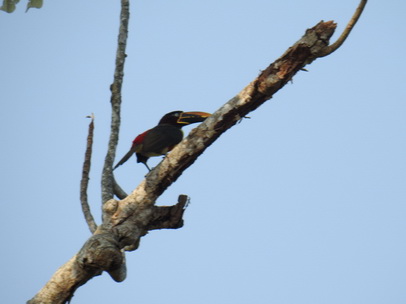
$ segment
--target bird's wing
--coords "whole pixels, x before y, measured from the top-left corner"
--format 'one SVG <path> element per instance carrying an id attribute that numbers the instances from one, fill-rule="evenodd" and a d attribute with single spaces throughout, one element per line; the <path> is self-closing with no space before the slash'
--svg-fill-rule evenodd
<path id="1" fill-rule="evenodd" d="M 181 141 L 183 137 L 183 133 L 180 128 L 164 124 L 162 124 L 157 126 L 150 130 L 145 136 L 142 143 L 142 148 L 136 151 L 146 156 L 156 156 L 164 154 L 171 150 L 173 147 Z"/>

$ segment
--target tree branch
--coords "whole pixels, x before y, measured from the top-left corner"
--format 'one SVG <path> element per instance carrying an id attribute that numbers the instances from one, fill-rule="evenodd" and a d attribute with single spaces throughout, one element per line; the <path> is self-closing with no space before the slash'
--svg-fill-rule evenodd
<path id="1" fill-rule="evenodd" d="M 114 195 L 116 195 L 119 199 L 123 199 L 129 195 L 120 187 L 116 181 L 115 180 L 113 175 L 113 189 Z"/>
<path id="2" fill-rule="evenodd" d="M 118 210 L 112 216 L 112 224 L 117 228 L 143 206 L 153 205 L 155 201 L 182 173 L 188 167 L 196 160 L 198 156 L 222 134 L 250 112 L 256 109 L 292 79 L 294 75 L 309 63 L 316 59 L 320 51 L 325 48 L 336 27 L 336 23 L 330 22 L 321 22 L 314 27 L 308 30 L 302 38 L 285 52 L 285 54 L 260 73 L 260 75 L 238 94 L 196 128 L 191 131 L 188 137 L 175 147 L 167 157 L 147 175 L 145 180 L 126 198 L 119 202 Z"/>
<path id="3" fill-rule="evenodd" d="M 317 58 L 320 53 L 327 47 L 336 27 L 335 23 L 329 21 L 320 23 L 306 31 L 305 35 L 278 59 L 263 71 L 245 88 L 196 128 L 179 144 L 172 151 L 158 166 L 153 169 L 133 192 L 121 201 L 110 199 L 103 204 L 103 224 L 98 227 L 94 235 L 90 237 L 77 255 L 66 264 L 59 269 L 46 285 L 29 303 L 33 304 L 42 303 L 64 303 L 68 297 L 63 293 L 67 290 L 72 294 L 77 287 L 84 284 L 93 276 L 98 275 L 102 271 L 107 271 L 117 282 L 125 279 L 125 261 L 122 250 L 133 250 L 138 248 L 140 238 L 152 229 L 173 228 L 182 225 L 180 211 L 184 209 L 181 202 L 176 206 L 161 208 L 154 206 L 156 200 L 204 151 L 210 145 L 221 135 L 249 113 L 257 108 L 290 81 L 295 74 Z M 68 278 L 75 277 L 74 282 L 66 285 L 58 280 L 62 272 Z M 54 281 L 59 285 L 52 291 L 50 287 Z M 52 301 L 41 300 L 49 299 L 52 292 Z M 109 182 L 113 184 L 114 179 L 110 178 Z M 110 194 L 102 198 L 111 197 L 112 189 Z M 111 170 L 111 161 L 107 167 Z M 104 170 L 110 175 L 112 171 Z M 157 220 L 161 221 L 160 225 Z"/>
<path id="4" fill-rule="evenodd" d="M 183 171 L 193 163 L 202 152 L 222 134 L 250 112 L 254 110 L 270 98 L 290 80 L 300 70 L 307 64 L 313 61 L 323 48 L 327 47 L 329 39 L 332 35 L 336 27 L 335 23 L 331 22 L 321 22 L 311 29 L 307 30 L 305 35 L 279 58 L 267 68 L 252 82 L 238 94 L 196 128 L 179 144 L 172 151 L 158 166 L 153 169 L 133 192 L 121 201 L 110 199 L 103 204 L 103 223 L 97 229 L 94 235 L 90 237 L 77 255 L 69 262 L 60 268 L 45 286 L 29 303 L 33 304 L 42 303 L 51 303 L 55 304 L 64 303 L 68 298 L 65 291 L 69 290 L 71 296 L 76 288 L 86 283 L 92 276 L 97 275 L 102 271 L 107 271 L 116 280 L 122 280 L 125 276 L 121 275 L 115 276 L 114 271 L 120 270 L 125 275 L 125 261 L 122 257 L 121 249 L 132 250 L 138 248 L 140 238 L 146 234 L 149 229 L 155 229 L 156 225 L 154 219 L 163 217 L 156 213 L 155 202 L 159 195 L 181 175 Z M 67 280 L 66 285 L 60 282 L 61 273 L 67 273 L 63 275 L 69 278 L 77 278 L 74 282 Z M 58 282 L 58 288 L 52 289 L 54 282 Z M 52 299 L 52 301 L 43 301 L 43 299 Z M 97 253 L 96 258 L 92 257 Z"/>
<path id="5" fill-rule="evenodd" d="M 89 125 L 87 141 L 87 145 L 85 155 L 85 159 L 83 164 L 81 184 L 80 185 L 80 197 L 82 209 L 85 219 L 92 234 L 97 230 L 97 225 L 91 213 L 88 201 L 87 191 L 89 178 L 89 174 L 91 165 L 91 160 L 93 140 L 94 126 L 94 116 L 92 112 L 92 115 L 87 117 L 92 119 Z"/>
<path id="6" fill-rule="evenodd" d="M 183 214 L 189 202 L 189 197 L 186 195 L 179 195 L 177 204 L 172 206 L 154 206 L 153 217 L 151 217 L 150 221 L 147 228 L 148 230 L 165 229 L 177 229 L 183 227 Z"/>
<path id="7" fill-rule="evenodd" d="M 338 49 L 344 42 L 349 35 L 352 29 L 355 25 L 362 13 L 367 2 L 367 0 L 361 0 L 354 14 L 348 23 L 345 29 L 336 42 L 325 48 L 318 55 L 318 57 L 323 57 L 328 55 L 332 53 Z"/>
<path id="8" fill-rule="evenodd" d="M 112 93 L 111 100 L 112 112 L 110 136 L 107 154 L 105 158 L 104 167 L 103 169 L 101 186 L 102 190 L 102 202 L 104 203 L 113 198 L 114 190 L 114 186 L 112 168 L 116 152 L 116 148 L 118 143 L 120 124 L 121 93 L 124 73 L 124 65 L 126 56 L 125 51 L 128 37 L 129 9 L 129 0 L 121 0 L 120 28 L 119 29 L 118 44 L 116 56 L 114 79 L 113 83 L 110 88 Z"/>

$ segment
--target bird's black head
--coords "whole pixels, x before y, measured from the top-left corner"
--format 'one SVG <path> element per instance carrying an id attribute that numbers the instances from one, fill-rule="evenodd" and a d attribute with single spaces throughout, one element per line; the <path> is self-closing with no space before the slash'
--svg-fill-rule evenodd
<path id="1" fill-rule="evenodd" d="M 172 112 L 165 114 L 160 120 L 158 124 L 172 124 L 176 125 L 178 120 L 180 116 L 183 112 L 184 111 L 172 111 Z"/>
<path id="2" fill-rule="evenodd" d="M 174 111 L 169 113 L 168 113 L 162 117 L 158 124 L 168 124 L 180 127 L 194 123 L 201 122 L 211 115 L 211 114 L 204 112 L 188 112 L 178 111 Z"/>

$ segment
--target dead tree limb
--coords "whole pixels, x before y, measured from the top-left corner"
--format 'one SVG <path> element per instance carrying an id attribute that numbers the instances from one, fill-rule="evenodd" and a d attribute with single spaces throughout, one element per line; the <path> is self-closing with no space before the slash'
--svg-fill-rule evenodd
<path id="1" fill-rule="evenodd" d="M 90 279 L 104 271 L 108 272 L 114 280 L 121 281 L 125 279 L 126 273 L 124 250 L 134 250 L 138 248 L 140 240 L 149 230 L 156 229 L 180 227 L 183 223 L 181 219 L 184 207 L 182 198 L 177 205 L 170 207 L 158 207 L 154 205 L 157 199 L 218 137 L 234 125 L 242 118 L 271 98 L 279 90 L 292 79 L 295 74 L 320 56 L 329 45 L 329 41 L 335 30 L 336 24 L 331 21 L 319 23 L 312 28 L 307 30 L 304 36 L 290 48 L 278 59 L 264 70 L 246 87 L 190 133 L 159 165 L 152 170 L 134 191 L 125 198 L 119 201 L 112 199 L 107 200 L 103 205 L 103 222 L 75 256 L 58 270 L 48 282 L 29 303 L 31 304 L 46 303 L 58 304 L 64 303 L 71 298 L 75 290 Z M 112 191 L 103 198 L 111 197 Z M 110 179 L 111 184 L 115 179 Z"/>
<path id="2" fill-rule="evenodd" d="M 156 211 L 154 204 L 157 199 L 197 158 L 208 147 L 222 134 L 250 112 L 256 109 L 292 79 L 294 75 L 309 63 L 316 59 L 321 50 L 328 46 L 328 42 L 336 27 L 335 22 L 321 22 L 314 27 L 306 31 L 305 35 L 279 58 L 267 68 L 252 82 L 238 94 L 196 128 L 156 167 L 152 170 L 134 191 L 121 201 L 110 199 L 103 204 L 103 222 L 75 256 L 58 270 L 50 280 L 29 303 L 33 304 L 42 303 L 51 303 L 55 304 L 64 303 L 71 297 L 76 289 L 94 276 L 98 275 L 103 271 L 107 271 L 115 281 L 125 280 L 126 268 L 122 250 L 134 250 L 138 248 L 140 238 L 146 234 L 149 229 L 167 228 L 165 222 L 159 223 L 156 219 L 161 217 Z"/>
<path id="3" fill-rule="evenodd" d="M 88 186 L 89 176 L 91 165 L 91 160 L 93 140 L 94 126 L 94 116 L 93 114 L 87 117 L 92 119 L 89 125 L 88 132 L 87 143 L 85 155 L 85 159 L 83 164 L 81 184 L 80 185 L 80 199 L 81 203 L 82 211 L 91 233 L 95 232 L 97 228 L 97 225 L 91 213 L 90 208 L 88 202 L 87 190 Z"/>
<path id="4" fill-rule="evenodd" d="M 110 199 L 112 199 L 114 194 L 114 182 L 112 168 L 118 142 L 121 118 L 120 120 L 121 100 L 121 91 L 124 73 L 124 67 L 126 55 L 125 51 L 127 42 L 129 17 L 130 16 L 129 7 L 129 0 L 121 0 L 120 27 L 119 29 L 118 44 L 116 55 L 114 79 L 113 83 L 110 88 L 112 93 L 111 100 L 112 113 L 111 120 L 110 136 L 102 174 L 102 202 L 104 203 Z"/>
<path id="5" fill-rule="evenodd" d="M 328 46 L 328 42 L 336 27 L 335 22 L 321 22 L 314 27 L 307 30 L 305 35 L 278 59 L 268 67 L 253 81 L 237 95 L 229 101 L 197 127 L 190 132 L 189 136 L 176 146 L 162 162 L 152 170 L 134 191 L 124 199 L 116 202 L 115 210 L 103 225 L 107 223 L 118 230 L 126 226 L 130 219 L 142 210 L 147 209 L 154 205 L 157 198 L 196 160 L 198 156 L 222 134 L 250 112 L 256 109 L 293 78 L 295 74 L 318 57 L 319 52 Z M 125 237 L 122 241 L 127 240 Z"/>

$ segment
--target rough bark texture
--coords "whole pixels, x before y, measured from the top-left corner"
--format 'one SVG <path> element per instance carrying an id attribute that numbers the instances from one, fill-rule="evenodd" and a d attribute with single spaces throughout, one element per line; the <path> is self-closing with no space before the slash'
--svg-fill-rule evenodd
<path id="1" fill-rule="evenodd" d="M 64 303 L 72 297 L 74 291 L 93 277 L 104 271 L 108 272 L 114 280 L 121 281 L 125 279 L 126 274 L 124 250 L 134 250 L 138 248 L 140 238 L 152 229 L 177 228 L 182 226 L 182 216 L 186 198 L 180 198 L 177 205 L 170 207 L 158 207 L 154 206 L 156 200 L 197 158 L 208 147 L 222 134 L 250 112 L 256 109 L 293 78 L 295 74 L 318 57 L 319 53 L 328 46 L 330 38 L 336 27 L 335 22 L 319 22 L 315 27 L 308 29 L 303 37 L 291 47 L 278 59 L 263 71 L 260 75 L 238 94 L 196 128 L 156 167 L 152 170 L 134 191 L 125 198 L 119 201 L 112 199 L 107 200 L 103 206 L 103 222 L 75 256 L 58 270 L 50 280 L 29 303 L 33 304 L 44 303 Z"/>
<path id="2" fill-rule="evenodd" d="M 80 185 L 80 196 L 82 211 L 84 215 L 90 231 L 93 233 L 97 230 L 97 225 L 91 213 L 89 204 L 88 203 L 88 198 L 87 191 L 89 179 L 89 175 L 91 166 L 91 159 L 93 142 L 94 124 L 94 116 L 93 114 L 87 117 L 92 119 L 89 125 L 86 149 L 82 172 L 82 177 Z"/>
<path id="3" fill-rule="evenodd" d="M 110 88 L 112 93 L 111 100 L 112 113 L 111 120 L 111 129 L 107 153 L 105 159 L 101 182 L 102 194 L 102 202 L 104 203 L 114 197 L 114 182 L 112 170 L 116 149 L 118 142 L 121 118 L 120 120 L 121 98 L 121 91 L 124 74 L 124 68 L 126 53 L 125 53 L 128 35 L 128 26 L 130 13 L 129 10 L 129 0 L 121 0 L 120 24 L 116 57 L 114 80 Z"/>

